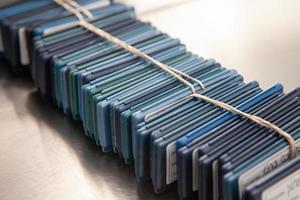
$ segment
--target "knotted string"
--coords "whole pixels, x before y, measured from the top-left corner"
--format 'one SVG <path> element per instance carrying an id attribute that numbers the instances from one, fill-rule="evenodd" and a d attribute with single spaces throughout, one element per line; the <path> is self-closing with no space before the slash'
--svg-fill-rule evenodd
<path id="1" fill-rule="evenodd" d="M 193 84 L 187 81 L 188 80 L 196 82 L 200 87 L 202 91 L 205 90 L 205 86 L 202 82 L 197 79 L 190 76 L 172 67 L 158 61 L 153 58 L 142 52 L 138 49 L 117 38 L 95 26 L 87 21 L 85 19 L 81 13 L 85 14 L 90 20 L 94 19 L 92 13 L 87 9 L 81 6 L 72 0 L 53 0 L 58 4 L 77 17 L 79 21 L 79 25 L 103 38 L 108 40 L 139 57 L 142 58 L 163 70 L 174 77 L 179 81 L 184 84 L 192 90 L 192 94 L 183 98 L 176 102 L 155 112 L 150 114 L 145 117 L 150 117 L 185 99 L 190 98 L 196 98 L 207 102 L 235 114 L 248 119 L 264 127 L 272 130 L 276 132 L 288 142 L 290 149 L 291 160 L 292 159 L 296 158 L 296 143 L 293 137 L 288 133 L 284 131 L 274 124 L 257 116 L 246 113 L 237 109 L 232 106 L 225 103 L 200 94 L 196 90 Z"/>

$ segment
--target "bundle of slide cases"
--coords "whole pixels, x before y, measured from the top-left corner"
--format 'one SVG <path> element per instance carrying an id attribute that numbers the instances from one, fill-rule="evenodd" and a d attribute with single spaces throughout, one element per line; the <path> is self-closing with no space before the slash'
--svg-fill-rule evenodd
<path id="1" fill-rule="evenodd" d="M 51 0 L 26 0 L 0 8 L 0 58 L 7 60 L 13 72 L 30 71 L 33 79 L 42 96 L 52 101 L 68 115 L 82 122 L 86 136 L 91 137 L 103 152 L 115 151 L 124 162 L 135 166 L 135 174 L 138 182 L 151 181 L 155 192 L 162 193 L 170 187 L 177 187 L 179 199 L 220 200 L 287 200 L 298 199 L 300 195 L 300 158 L 291 160 L 287 141 L 274 132 L 255 123 L 206 102 L 192 98 L 182 99 L 192 93 L 190 89 L 165 72 L 148 62 L 78 25 L 78 18 Z M 79 5 L 90 10 L 94 17 L 93 25 L 130 44 L 155 59 L 202 81 L 206 87 L 202 94 L 231 105 L 247 113 L 262 117 L 287 132 L 296 140 L 297 151 L 300 147 L 300 88 L 284 93 L 282 84 L 275 84 L 263 91 L 257 82 L 244 83 L 242 76 L 234 70 L 227 69 L 213 59 L 205 59 L 188 51 L 181 42 L 160 31 L 149 23 L 137 19 L 133 7 L 106 0 L 76 0 Z M 195 84 L 196 89 L 201 90 L 199 86 Z"/>

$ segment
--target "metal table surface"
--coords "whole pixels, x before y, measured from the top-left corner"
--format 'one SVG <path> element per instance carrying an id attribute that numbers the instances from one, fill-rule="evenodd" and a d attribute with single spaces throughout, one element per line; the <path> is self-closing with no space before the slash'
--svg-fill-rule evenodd
<path id="1" fill-rule="evenodd" d="M 126 166 L 117 155 L 102 153 L 83 133 L 81 123 L 74 121 L 51 103 L 43 100 L 37 92 L 28 74 L 14 75 L 9 72 L 7 63 L 1 62 L 0 67 L 0 200 L 71 199 L 101 199 L 106 200 L 147 199 L 176 199 L 176 187 L 161 195 L 154 195 L 150 182 L 142 185 L 137 184 L 134 175 L 133 166 Z M 141 18 L 148 20 L 170 34 L 182 39 L 192 51 L 204 56 L 215 58 L 226 66 L 236 69 L 245 76 L 246 80 L 257 80 L 265 87 L 275 82 L 283 82 L 289 90 L 300 85 L 299 75 L 300 45 L 299 1 L 267 0 L 262 2 L 257 0 L 249 2 L 233 0 L 221 1 L 214 0 L 206 1 L 192 1 L 176 6 L 166 7 L 150 12 L 145 11 L 140 14 Z"/>

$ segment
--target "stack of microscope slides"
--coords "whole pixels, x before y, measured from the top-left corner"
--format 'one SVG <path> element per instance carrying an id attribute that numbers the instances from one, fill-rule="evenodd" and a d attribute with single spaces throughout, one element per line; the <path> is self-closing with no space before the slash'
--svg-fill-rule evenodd
<path id="1" fill-rule="evenodd" d="M 291 159 L 287 141 L 273 131 L 206 102 L 191 98 L 181 99 L 191 93 L 190 89 L 165 72 L 139 57 L 79 26 L 76 17 L 51 0 L 27 0 L 4 7 L 0 9 L 0 53 L 9 63 L 13 72 L 30 70 L 34 81 L 42 96 L 51 100 L 67 114 L 82 122 L 85 134 L 95 142 L 103 152 L 115 151 L 126 164 L 134 164 L 137 182 L 152 181 L 155 193 L 162 193 L 173 185 L 177 185 L 178 197 L 182 199 L 217 200 L 246 200 L 293 199 L 299 197 L 300 159 Z M 257 82 L 244 83 L 242 76 L 234 70 L 227 69 L 212 59 L 205 59 L 187 51 L 185 46 L 177 39 L 173 39 L 150 24 L 137 20 L 133 7 L 105 0 L 77 0 L 78 4 L 90 10 L 94 16 L 93 24 L 114 36 L 139 49 L 153 58 L 202 81 L 206 87 L 202 94 L 229 104 L 247 113 L 259 116 L 278 126 L 291 135 L 296 141 L 297 147 L 300 147 L 300 88 L 284 93 L 282 84 L 276 84 L 263 91 Z M 195 84 L 196 89 L 201 90 L 199 86 Z"/>

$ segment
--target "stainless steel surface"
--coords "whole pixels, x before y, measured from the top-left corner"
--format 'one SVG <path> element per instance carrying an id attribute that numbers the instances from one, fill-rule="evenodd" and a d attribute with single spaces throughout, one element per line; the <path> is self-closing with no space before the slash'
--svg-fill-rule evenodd
<path id="1" fill-rule="evenodd" d="M 154 196 L 150 182 L 144 185 L 137 185 L 134 175 L 133 166 L 127 166 L 121 161 L 117 155 L 102 153 L 91 140 L 84 136 L 82 127 L 80 122 L 75 122 L 71 118 L 66 116 L 50 102 L 46 102 L 40 97 L 28 75 L 15 76 L 9 73 L 7 66 L 1 63 L 0 68 L 0 161 L 0 200 L 7 200 L 62 199 L 101 199 L 105 200 L 110 199 L 172 199 L 176 198 L 176 192 L 173 190 L 162 195 L 158 196 Z"/>
<path id="2" fill-rule="evenodd" d="M 81 124 L 66 116 L 50 102 L 41 99 L 28 75 L 15 76 L 9 73 L 7 65 L 2 62 L 0 66 L 0 200 L 69 199 L 99 199 L 103 200 L 150 199 L 176 199 L 176 188 L 160 196 L 154 195 L 151 184 L 138 185 L 135 180 L 132 166 L 127 166 L 114 154 L 103 154 L 89 139 L 84 136 Z M 202 0 L 174 6 L 141 15 L 143 19 L 151 21 L 160 28 L 171 34 L 182 39 L 191 50 L 206 57 L 213 57 L 228 67 L 236 69 L 245 76 L 247 80 L 257 80 L 265 87 L 275 82 L 282 82 L 290 89 L 300 85 L 299 75 L 300 49 L 300 24 L 299 1 L 295 0 L 286 1 L 282 0 L 250 1 L 230 0 L 222 1 L 212 0 L 206 1 Z"/>

